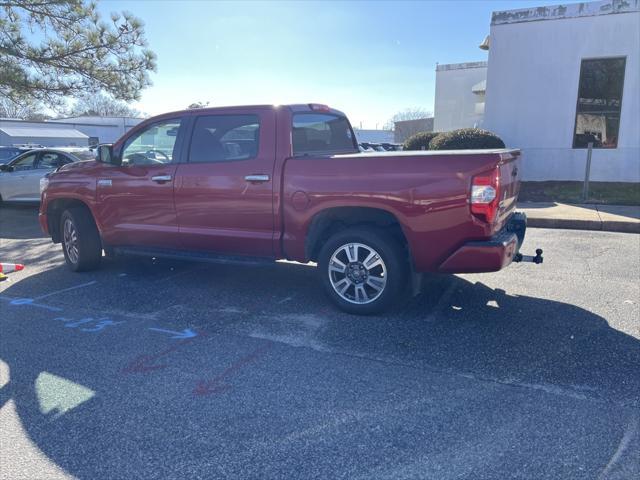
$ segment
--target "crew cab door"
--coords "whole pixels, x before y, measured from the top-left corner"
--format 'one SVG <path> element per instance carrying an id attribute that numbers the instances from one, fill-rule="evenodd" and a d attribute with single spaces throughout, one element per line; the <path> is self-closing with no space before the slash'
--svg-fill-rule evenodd
<path id="1" fill-rule="evenodd" d="M 273 256 L 273 173 L 275 158 L 275 110 L 270 109 L 259 109 L 233 110 L 227 113 L 194 115 L 186 161 L 178 166 L 176 174 L 175 202 L 182 243 L 187 249 L 221 253 L 257 256 Z"/>
<path id="2" fill-rule="evenodd" d="M 176 167 L 180 160 L 184 131 L 182 117 L 159 120 L 135 131 L 123 142 L 121 151 L 116 153 L 122 160 L 121 165 L 104 164 L 96 179 L 98 217 L 104 241 L 113 246 L 159 247 L 170 248 L 179 248 L 179 238 L 174 199 L 174 186 Z"/>

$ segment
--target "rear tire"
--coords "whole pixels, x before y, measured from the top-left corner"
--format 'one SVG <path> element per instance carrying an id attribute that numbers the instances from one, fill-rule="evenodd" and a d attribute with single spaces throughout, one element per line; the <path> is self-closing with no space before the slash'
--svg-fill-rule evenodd
<path id="1" fill-rule="evenodd" d="M 78 207 L 66 210 L 62 213 L 60 226 L 61 240 L 63 251 L 67 265 L 72 271 L 77 272 L 93 270 L 97 268 L 100 264 L 102 253 L 102 247 L 99 233 L 91 215 L 86 209 Z"/>
<path id="2" fill-rule="evenodd" d="M 367 315 L 381 312 L 390 307 L 399 297 L 406 283 L 409 269 L 406 251 L 396 239 L 381 229 L 370 227 L 351 227 L 332 235 L 322 248 L 319 254 L 318 262 L 322 283 L 329 298 L 342 310 L 352 314 Z"/>

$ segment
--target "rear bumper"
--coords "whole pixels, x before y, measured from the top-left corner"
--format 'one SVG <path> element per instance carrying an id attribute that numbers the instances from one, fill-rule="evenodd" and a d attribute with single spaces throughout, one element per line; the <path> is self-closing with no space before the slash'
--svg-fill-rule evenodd
<path id="1" fill-rule="evenodd" d="M 492 272 L 503 269 L 511 263 L 518 252 L 524 240 L 526 229 L 526 217 L 524 213 L 518 212 L 513 215 L 507 224 L 499 233 L 487 240 L 468 242 L 458 249 L 441 264 L 438 271 L 445 273 L 469 273 Z"/>

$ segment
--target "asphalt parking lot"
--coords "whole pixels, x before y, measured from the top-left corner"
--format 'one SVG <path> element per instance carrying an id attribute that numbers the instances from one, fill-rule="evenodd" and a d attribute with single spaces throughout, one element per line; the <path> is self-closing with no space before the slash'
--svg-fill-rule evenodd
<path id="1" fill-rule="evenodd" d="M 100 271 L 74 275 L 66 269 L 60 248 L 40 234 L 35 208 L 0 207 L 0 262 L 21 261 L 28 267 L 0 285 L 0 479 L 82 478 L 87 479 L 180 478 L 313 478 L 628 479 L 640 477 L 640 236 L 632 234 L 529 229 L 524 253 L 545 249 L 544 265 L 518 264 L 496 274 L 431 277 L 425 283 L 422 294 L 381 317 L 355 317 L 338 312 L 325 300 L 312 266 L 284 263 L 254 267 L 126 258 L 105 262 Z"/>

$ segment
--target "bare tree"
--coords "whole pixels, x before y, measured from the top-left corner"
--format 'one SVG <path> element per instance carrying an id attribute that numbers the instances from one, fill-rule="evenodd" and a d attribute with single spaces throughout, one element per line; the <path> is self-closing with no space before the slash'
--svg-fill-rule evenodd
<path id="1" fill-rule="evenodd" d="M 37 102 L 26 100 L 16 102 L 6 97 L 2 97 L 0 100 L 0 118 L 6 118 L 26 120 L 33 120 L 40 121 L 50 117 L 45 113 L 42 105 Z"/>
<path id="2" fill-rule="evenodd" d="M 210 103 L 209 101 L 205 102 L 203 102 L 197 101 L 199 102 L 190 103 L 192 104 L 188 105 L 187 109 L 193 109 L 206 108 L 209 104 Z"/>
<path id="3" fill-rule="evenodd" d="M 383 128 L 386 130 L 393 130 L 395 122 L 403 121 L 408 120 L 414 120 L 428 118 L 433 116 L 432 112 L 422 108 L 418 107 L 414 107 L 412 108 L 408 108 L 397 113 L 390 119 L 386 122 Z"/>
<path id="4" fill-rule="evenodd" d="M 86 94 L 80 97 L 74 105 L 69 109 L 63 111 L 64 116 L 81 116 L 85 115 L 102 116 L 141 117 L 142 113 L 131 107 L 127 103 L 115 99 L 111 96 L 101 92 L 96 94 Z"/>
<path id="5" fill-rule="evenodd" d="M 147 48 L 142 22 L 129 13 L 112 13 L 108 22 L 102 20 L 95 1 L 75 0 L 0 0 L 0 97 L 5 97 L 17 102 L 27 98 L 53 105 L 62 105 L 64 96 L 77 96 L 90 92 L 104 91 L 119 99 L 128 101 L 139 99 L 141 90 L 150 84 L 148 72 L 156 68 L 156 55 Z"/>

